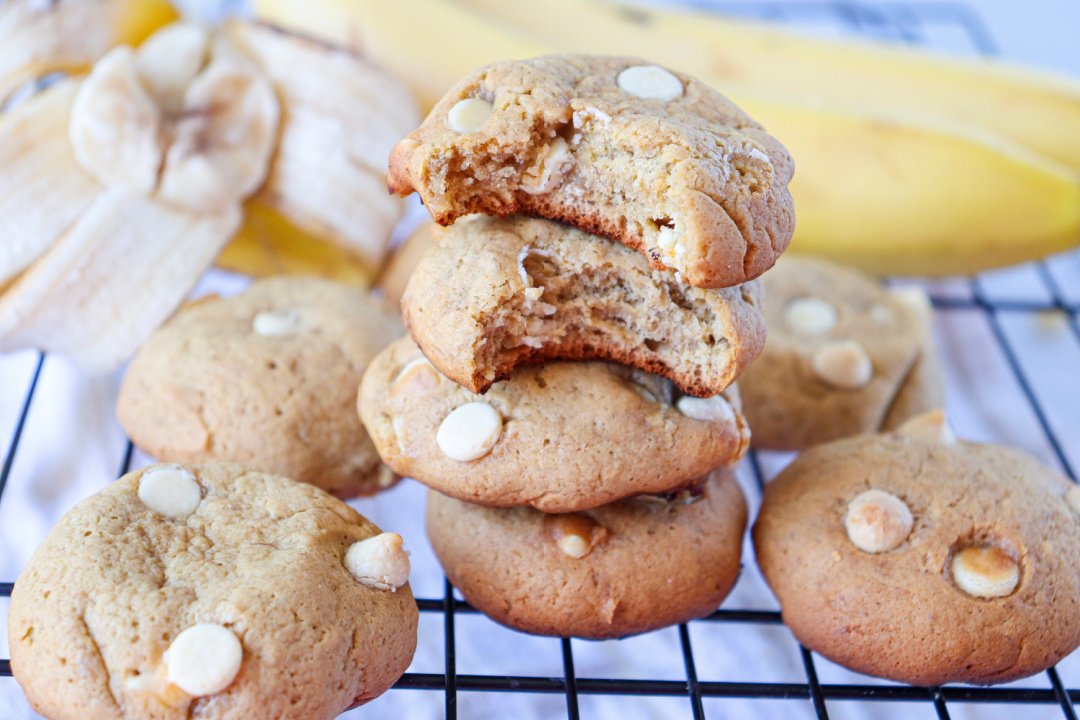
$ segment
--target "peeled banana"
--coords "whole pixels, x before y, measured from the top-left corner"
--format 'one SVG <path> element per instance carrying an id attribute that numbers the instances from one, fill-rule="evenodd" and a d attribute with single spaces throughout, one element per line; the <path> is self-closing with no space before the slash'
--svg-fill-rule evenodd
<path id="1" fill-rule="evenodd" d="M 403 204 L 384 190 L 385 162 L 394 143 L 420 121 L 411 95 L 394 78 L 350 53 L 268 27 L 236 21 L 217 29 L 179 22 L 165 26 L 135 48 L 119 44 L 97 60 L 85 77 L 73 76 L 55 83 L 0 115 L 0 345 L 0 351 L 30 345 L 66 354 L 90 372 L 106 371 L 122 362 L 181 302 L 200 275 L 234 236 L 240 244 L 227 257 L 234 267 L 270 272 L 316 272 L 367 284 L 381 262 Z M 71 0 L 105 7 L 111 0 Z"/>
<path id="2" fill-rule="evenodd" d="M 177 19 L 177 13 L 166 0 L 53 0 L 46 2 L 31 0 L 6 0 L 0 3 L 0 105 L 24 82 L 51 72 L 82 73 L 114 46 L 125 44 L 135 46 L 159 28 Z"/>
<path id="3" fill-rule="evenodd" d="M 628 30 L 626 22 L 611 22 L 593 1 L 525 4 L 516 0 L 501 5 L 493 0 L 398 0 L 390 5 L 373 0 L 313 0 L 300 9 L 285 0 L 255 0 L 256 10 L 265 19 L 327 38 L 354 38 L 410 84 L 426 108 L 475 66 L 502 59 L 572 51 L 607 52 L 642 55 L 694 74 L 725 92 L 787 146 L 795 159 L 796 171 L 791 186 L 797 218 L 793 250 L 830 256 L 878 273 L 928 275 L 967 273 L 1042 256 L 1076 245 L 1080 238 L 1080 179 L 1073 170 L 984 127 L 914 109 L 898 112 L 856 104 L 831 104 L 768 90 L 763 80 L 752 87 L 729 82 L 724 70 L 707 61 L 696 32 L 683 39 Z M 774 32 L 776 43 L 787 36 Z"/>

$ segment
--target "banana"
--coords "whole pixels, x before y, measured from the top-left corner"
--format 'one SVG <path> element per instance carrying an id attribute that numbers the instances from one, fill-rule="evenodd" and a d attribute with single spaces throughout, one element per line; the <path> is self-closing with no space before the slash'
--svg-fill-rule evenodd
<path id="1" fill-rule="evenodd" d="M 241 223 L 240 205 L 233 205 L 215 213 L 198 215 L 167 206 L 164 202 L 118 185 L 103 192 L 43 257 L 8 286 L 0 300 L 0 352 L 30 346 L 66 355 L 87 372 L 98 373 L 113 369 L 123 362 L 178 306 Z"/>
<path id="2" fill-rule="evenodd" d="M 27 81 L 51 72 L 82 73 L 111 48 L 118 45 L 137 45 L 157 29 L 177 19 L 177 13 L 166 0 L 6 0 L 0 4 L 0 105 L 20 86 Z"/>
<path id="3" fill-rule="evenodd" d="M 897 46 L 815 39 L 759 23 L 729 19 L 712 13 L 676 8 L 650 8 L 601 0 L 454 0 L 462 5 L 530 36 L 572 51 L 641 56 L 703 78 L 725 93 L 734 88 L 751 88 L 765 94 L 781 95 L 800 105 L 857 108 L 886 116 L 915 111 L 931 120 L 958 122 L 987 130 L 1080 171 L 1080 82 L 987 60 L 962 60 Z"/>
<path id="4" fill-rule="evenodd" d="M 146 194 L 152 193 L 165 202 L 194 213 L 216 212 L 241 202 L 262 185 L 267 175 L 277 136 L 280 109 L 274 89 L 256 65 L 224 37 L 211 38 L 184 24 L 174 24 L 162 30 L 138 51 L 123 45 L 112 50 L 96 64 L 79 89 L 71 112 L 70 141 L 79 164 L 106 186 L 121 186 Z"/>
<path id="5" fill-rule="evenodd" d="M 810 102 L 725 82 L 724 70 L 702 64 L 700 49 L 689 40 L 679 56 L 679 40 L 666 39 L 671 66 L 697 73 L 702 80 L 719 87 L 787 146 L 797 163 L 791 187 L 798 216 L 792 250 L 832 256 L 876 273 L 934 275 L 971 272 L 1043 256 L 1075 245 L 1080 238 L 1080 180 L 1071 169 L 977 125 L 918 113 Z M 484 14 L 447 0 L 399 0 L 391 5 L 372 0 L 319 0 L 306 3 L 303 12 L 283 0 L 255 0 L 260 17 L 327 37 L 354 37 L 407 81 L 427 107 L 472 67 L 503 59 L 579 50 L 610 51 L 627 31 L 623 24 L 595 25 L 595 3 L 563 4 L 538 3 L 526 10 L 522 3 L 512 2 L 507 7 L 524 14 L 524 21 L 484 0 L 463 0 L 492 14 Z M 648 56 L 660 41 L 640 34 L 619 51 Z"/>
<path id="6" fill-rule="evenodd" d="M 101 192 L 102 186 L 78 164 L 69 145 L 65 140 L 70 112 L 78 86 L 78 80 L 69 79 L 58 82 L 14 109 L 0 116 L 0 287 L 31 264 L 52 245 Z"/>
<path id="7" fill-rule="evenodd" d="M 300 232 L 332 240 L 357 255 L 369 276 L 383 260 L 392 231 L 403 212 L 402 202 L 385 191 L 386 160 L 396 141 L 416 127 L 420 118 L 410 91 L 387 73 L 349 52 L 266 26 L 235 22 L 227 24 L 225 31 L 234 42 L 259 63 L 278 90 L 285 110 L 280 140 L 272 169 L 256 200 L 294 223 Z"/>
<path id="8" fill-rule="evenodd" d="M 256 15 L 266 21 L 364 53 L 392 72 L 412 90 L 425 114 L 453 83 L 479 66 L 502 59 L 532 57 L 555 51 L 541 42 L 511 33 L 485 17 L 437 0 L 397 0 L 390 2 L 375 0 L 310 0 L 302 4 L 292 0 L 254 0 Z"/>

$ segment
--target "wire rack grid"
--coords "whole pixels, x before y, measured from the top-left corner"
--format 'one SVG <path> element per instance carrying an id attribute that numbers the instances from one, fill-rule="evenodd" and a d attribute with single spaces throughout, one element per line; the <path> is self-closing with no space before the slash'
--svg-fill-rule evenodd
<path id="1" fill-rule="evenodd" d="M 458 673 L 455 622 L 477 612 L 461 600 L 444 577 L 441 597 L 417 598 L 420 612 L 441 618 L 443 672 L 404 674 L 394 690 L 442 692 L 446 720 L 458 718 L 460 694 L 472 692 L 554 694 L 565 698 L 565 716 L 572 720 L 582 717 L 580 698 L 599 695 L 684 698 L 680 717 L 705 718 L 708 702 L 722 697 L 784 702 L 779 716 L 788 717 L 787 707 L 824 720 L 843 701 L 897 704 L 914 703 L 933 709 L 929 717 L 950 718 L 950 709 L 1025 704 L 1027 716 L 1035 707 L 1046 710 L 1056 707 L 1057 717 L 1077 718 L 1072 704 L 1080 698 L 1080 688 L 1067 688 L 1057 668 L 1048 669 L 1041 687 L 1025 682 L 990 688 L 955 686 L 922 688 L 872 681 L 841 683 L 819 681 L 822 658 L 799 646 L 804 682 L 699 680 L 695 659 L 714 648 L 693 647 L 691 630 L 707 626 L 782 626 L 779 612 L 771 609 L 720 609 L 709 616 L 677 627 L 678 651 L 682 659 L 682 679 L 578 677 L 575 671 L 575 640 L 560 639 L 562 675 L 551 676 Z M 948 319 L 985 326 L 989 353 L 999 354 L 1014 389 L 1029 409 L 1033 431 L 1041 436 L 1051 460 L 1074 480 L 1078 436 L 1062 436 L 1059 405 L 1050 408 L 1046 400 L 1055 393 L 1053 379 L 1045 377 L 1048 366 L 1074 363 L 1080 355 L 1080 295 L 1075 294 L 1071 278 L 1080 278 L 1080 254 L 1073 253 L 1001 273 L 929 285 L 938 323 Z M 995 44 L 978 16 L 965 5 L 947 3 L 868 5 L 851 2 L 786 2 L 699 3 L 731 14 L 813 26 L 830 33 L 866 36 L 914 44 L 940 45 L 936 38 L 984 55 L 997 53 Z M 0 470 L 0 500 L 11 473 L 47 357 L 37 354 Z M 1051 365 L 1026 358 L 1023 326 L 1036 317 L 1052 319 L 1059 334 L 1057 346 L 1065 348 Z M 759 496 L 776 458 L 752 452 L 746 464 Z M 12 683 L 9 660 L 0 661 L 0 683 Z M 129 441 L 119 474 L 127 473 L 135 452 Z M 0 581 L 0 600 L 10 596 L 14 583 Z M 728 714 L 709 711 L 710 718 Z"/>

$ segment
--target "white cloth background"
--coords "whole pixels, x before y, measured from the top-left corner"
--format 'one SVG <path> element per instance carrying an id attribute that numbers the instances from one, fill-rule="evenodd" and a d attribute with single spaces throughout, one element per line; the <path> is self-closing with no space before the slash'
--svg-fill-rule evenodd
<path id="1" fill-rule="evenodd" d="M 49 357 L 45 362 L 8 483 L 0 501 L 0 581 L 14 580 L 38 543 L 67 509 L 117 476 L 127 442 L 115 419 L 114 409 L 120 374 L 94 379 L 82 376 L 60 357 Z M 1027 450 L 1054 467 L 1061 466 L 984 312 L 959 308 L 937 312 L 934 324 L 947 370 L 948 407 L 954 427 L 963 438 L 1010 444 Z M 1072 467 L 1080 468 L 1080 339 L 1063 312 L 1000 312 L 1003 332 Z M 964 5 L 935 3 L 939 7 L 971 9 L 1005 56 L 1080 76 L 1080 50 L 1074 35 L 1080 24 L 1080 4 L 1048 0 L 982 0 Z M 797 644 L 784 626 L 700 622 L 689 625 L 698 677 L 703 681 L 806 683 L 806 677 Z M 562 677 L 560 641 L 515 633 L 477 614 L 457 614 L 456 619 L 457 673 Z M 631 639 L 605 642 L 572 641 L 577 677 L 686 680 L 678 632 L 671 628 Z M 442 598 L 443 578 L 422 530 L 423 488 L 408 480 L 376 498 L 352 503 L 381 527 L 402 533 L 413 556 L 413 594 L 426 598 Z M 460 718 L 565 718 L 563 695 L 458 692 Z M 38 359 L 34 350 L 0 355 L 0 453 L 6 453 Z M 580 695 L 581 717 L 611 719 L 692 717 L 686 697 L 657 698 Z M 442 717 L 444 696 L 438 691 L 397 690 L 345 716 L 352 719 L 394 717 L 420 720 Z M 814 718 L 809 700 L 704 699 L 705 714 L 711 718 Z M 987 298 L 1047 302 L 1047 289 L 1033 266 L 984 275 L 980 282 Z M 833 718 L 935 718 L 931 703 L 827 702 Z M 444 658 L 442 614 L 421 613 L 418 651 L 409 672 L 442 674 Z M 747 540 L 742 575 L 724 608 L 776 610 L 777 605 L 758 574 Z M 948 703 L 953 718 L 1062 717 L 1055 705 L 1000 706 Z M 971 54 L 971 37 L 955 21 L 925 23 L 924 41 L 941 50 Z M 1080 255 L 1072 253 L 1054 259 L 1049 266 L 1069 302 L 1080 302 Z M 0 720 L 34 718 L 15 681 L 0 678 Z M 810 15 L 790 12 L 787 19 L 802 18 L 809 32 L 850 35 L 854 30 L 827 9 Z M 814 656 L 821 683 L 878 683 L 850 672 Z M 196 291 L 236 292 L 245 280 L 213 270 Z M 972 290 L 966 280 L 930 284 L 937 296 L 967 298 Z M 1066 687 L 1080 687 L 1080 653 L 1058 665 Z M 761 496 L 746 466 L 740 474 L 754 515 Z M 760 460 L 768 478 L 790 458 L 765 453 Z M 1024 687 L 1050 688 L 1045 673 L 1015 684 Z M 751 13 L 763 2 L 720 5 Z M 824 8 L 826 4 L 787 2 L 784 8 Z M 6 621 L 0 628 L 0 653 L 7 657 Z M 151 461 L 136 453 L 133 469 Z M 0 600 L 0 620 L 6 619 L 7 599 Z M 881 6 L 891 13 L 902 7 L 892 2 Z M 888 27 L 869 31 L 889 35 Z"/>

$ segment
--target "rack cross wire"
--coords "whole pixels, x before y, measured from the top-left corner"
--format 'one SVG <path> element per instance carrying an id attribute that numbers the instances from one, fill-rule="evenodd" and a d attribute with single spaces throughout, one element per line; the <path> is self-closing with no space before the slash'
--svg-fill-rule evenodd
<path id="1" fill-rule="evenodd" d="M 828 718 L 827 701 L 931 702 L 938 718 L 950 718 L 948 703 L 1057 705 L 1066 719 L 1076 720 L 1073 703 L 1080 699 L 1080 688 L 1066 688 L 1055 667 L 1046 671 L 1049 688 L 948 686 L 924 688 L 892 684 L 832 684 L 819 682 L 814 653 L 799 647 L 806 682 L 734 682 L 698 680 L 688 624 L 678 625 L 678 637 L 685 668 L 685 680 L 633 679 L 576 677 L 572 640 L 561 639 L 563 677 L 458 674 L 455 665 L 455 616 L 477 611 L 455 597 L 452 586 L 445 579 L 442 598 L 417 598 L 421 613 L 442 614 L 446 665 L 443 673 L 406 673 L 394 688 L 440 692 L 445 695 L 445 718 L 453 720 L 458 716 L 458 692 L 471 691 L 502 693 L 551 693 L 565 695 L 567 718 L 579 719 L 579 694 L 686 697 L 686 718 L 705 719 L 704 698 L 752 698 L 809 703 L 818 719 Z M 711 2 L 700 0 L 692 5 L 737 16 L 803 25 L 817 25 L 846 34 L 918 45 L 933 44 L 928 38 L 937 30 L 961 36 L 970 51 L 983 55 L 997 55 L 997 47 L 978 15 L 965 5 L 954 3 L 900 3 L 868 5 L 856 2 Z M 1030 265 L 1045 300 L 996 299 L 987 291 L 985 276 L 968 278 L 961 293 L 931 293 L 935 313 L 976 313 L 984 317 L 1016 383 L 1061 468 L 1075 481 L 1077 477 L 1064 445 L 1036 393 L 1030 368 L 1026 369 L 1002 319 L 1005 314 L 1062 314 L 1074 341 L 1080 342 L 1080 300 L 1069 299 L 1047 262 Z M 39 353 L 0 471 L 0 500 L 8 481 L 46 357 Z M 779 611 L 721 609 L 693 623 L 735 623 L 782 626 Z M 765 486 L 760 455 L 751 451 L 748 463 L 759 491 Z M 119 474 L 126 473 L 132 461 L 133 448 L 129 440 Z M 0 677 L 11 683 L 10 660 L 0 658 Z M 0 597 L 9 597 L 15 583 L 0 582 Z M 1067 261 L 1080 262 L 1074 253 Z"/>

